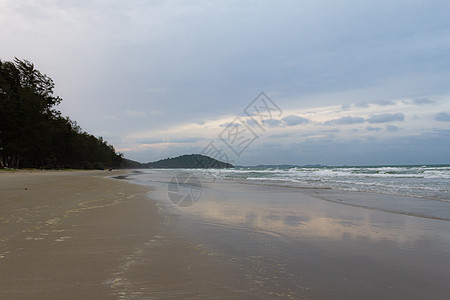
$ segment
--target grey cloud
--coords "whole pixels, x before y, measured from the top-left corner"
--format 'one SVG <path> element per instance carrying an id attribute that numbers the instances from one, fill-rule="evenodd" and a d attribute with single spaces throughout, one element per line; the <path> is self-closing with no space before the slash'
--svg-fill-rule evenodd
<path id="1" fill-rule="evenodd" d="M 354 104 L 355 107 L 365 108 L 369 107 L 369 102 L 363 101 L 365 102 L 359 102 Z"/>
<path id="2" fill-rule="evenodd" d="M 288 133 L 283 133 L 285 134 L 274 134 L 269 137 L 273 138 L 284 138 L 292 136 Z"/>
<path id="3" fill-rule="evenodd" d="M 341 108 L 343 111 L 347 111 L 351 109 L 351 104 L 345 104 L 341 106 Z"/>
<path id="4" fill-rule="evenodd" d="M 270 127 L 281 127 L 283 122 L 281 120 L 275 119 L 268 119 L 263 121 L 264 126 L 266 125 Z M 249 119 L 245 122 L 249 125 L 253 127 L 260 126 L 260 124 L 257 120 L 251 119 Z M 227 123 L 227 125 L 228 127 L 228 124 L 232 124 L 231 123 Z"/>
<path id="5" fill-rule="evenodd" d="M 380 127 L 376 127 L 368 126 L 365 128 L 369 131 L 379 131 L 382 129 Z"/>
<path id="6" fill-rule="evenodd" d="M 270 120 L 265 120 L 264 123 L 268 125 L 270 127 L 277 127 L 281 125 L 282 123 L 282 121 L 281 120 L 273 119 L 268 119 Z"/>
<path id="7" fill-rule="evenodd" d="M 237 126 L 243 126 L 243 124 L 238 121 L 234 122 L 228 122 L 221 124 L 220 123 L 220 127 Z M 258 125 L 255 123 L 257 122 L 250 119 L 246 123 L 252 126 L 254 125 Z"/>
<path id="8" fill-rule="evenodd" d="M 390 100 L 377 100 L 379 101 L 374 101 L 373 103 L 378 105 L 383 106 L 395 105 L 395 102 Z"/>
<path id="9" fill-rule="evenodd" d="M 253 126 L 258 126 L 259 124 L 256 120 L 250 119 L 249 118 L 246 122 L 248 125 Z M 230 124 L 231 123 L 227 123 L 227 124 L 225 127 L 229 125 L 228 124 Z M 221 127 L 223 127 L 225 126 L 221 125 Z"/>
<path id="10" fill-rule="evenodd" d="M 321 131 L 321 133 L 329 133 L 327 134 L 332 133 L 338 133 L 342 131 L 336 128 L 334 129 Z"/>
<path id="11" fill-rule="evenodd" d="M 373 115 L 367 119 L 367 122 L 370 123 L 383 123 L 395 121 L 404 121 L 405 117 L 403 113 L 394 113 L 396 114 L 385 113 L 387 114 Z"/>
<path id="12" fill-rule="evenodd" d="M 435 120 L 437 121 L 441 121 L 450 122 L 450 114 L 446 112 L 441 112 L 437 114 L 436 113 Z"/>
<path id="13" fill-rule="evenodd" d="M 301 124 L 305 124 L 311 122 L 308 119 L 293 115 L 288 115 L 290 116 L 287 116 L 282 119 L 287 126 L 293 126 Z"/>
<path id="14" fill-rule="evenodd" d="M 417 98 L 419 99 L 415 99 L 411 102 L 413 102 L 413 104 L 417 105 L 421 105 L 432 104 L 435 102 L 427 98 Z"/>
<path id="15" fill-rule="evenodd" d="M 350 117 L 344 117 L 337 119 L 331 120 L 324 123 L 326 125 L 344 125 L 353 124 L 364 123 L 365 121 L 365 119 L 360 117 L 354 117 L 348 116 Z"/>
<path id="16" fill-rule="evenodd" d="M 369 101 L 365 101 L 359 102 L 354 104 L 355 107 L 365 108 L 369 107 L 369 105 L 373 104 L 381 106 L 384 106 L 395 105 L 395 102 L 390 100 L 373 100 Z"/>
<path id="17" fill-rule="evenodd" d="M 450 137 L 450 130 L 444 130 L 436 129 L 432 131 L 430 135 L 438 137 Z"/>
<path id="18" fill-rule="evenodd" d="M 142 144 L 150 144 L 169 143 L 177 143 L 175 144 L 182 143 L 192 143 L 204 140 L 204 138 L 190 137 L 184 137 L 186 138 L 182 138 L 166 139 L 156 138 L 140 139 L 136 140 L 137 143 Z"/>
<path id="19" fill-rule="evenodd" d="M 149 138 L 147 139 L 140 139 L 136 140 L 136 143 L 141 144 L 155 144 L 167 142 L 168 141 L 158 138 Z"/>
<path id="20" fill-rule="evenodd" d="M 169 142 L 172 143 L 192 143 L 204 140 L 204 138 L 192 137 L 186 137 L 184 138 L 180 138 L 170 139 Z"/>
<path id="21" fill-rule="evenodd" d="M 372 104 L 375 105 L 382 106 L 395 105 L 394 101 L 388 100 L 372 100 L 363 102 L 362 103 L 366 105 L 361 107 L 366 107 Z"/>
<path id="22" fill-rule="evenodd" d="M 327 141 L 310 139 L 308 142 L 301 141 L 296 143 L 286 144 L 275 142 L 270 146 L 266 146 L 259 148 L 253 147 L 248 151 L 254 151 L 251 163 L 255 164 L 279 162 L 280 163 L 291 163 L 312 164 L 316 163 L 334 165 L 357 164 L 362 165 L 375 164 L 373 165 L 388 164 L 442 164 L 448 162 L 449 156 L 448 150 L 450 146 L 450 130 L 434 130 L 430 132 L 420 133 L 419 135 L 386 137 L 379 133 L 373 133 L 372 138 L 357 138 L 348 140 L 344 139 L 337 139 L 331 142 Z M 278 155 L 270 159 L 266 159 L 272 152 Z"/>
<path id="23" fill-rule="evenodd" d="M 394 125 L 389 125 L 386 127 L 387 131 L 394 132 L 399 131 L 400 129 L 400 128 Z"/>

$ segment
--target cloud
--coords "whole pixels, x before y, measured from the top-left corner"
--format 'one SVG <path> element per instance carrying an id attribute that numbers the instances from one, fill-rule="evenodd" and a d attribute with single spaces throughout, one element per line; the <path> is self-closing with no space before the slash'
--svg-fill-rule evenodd
<path id="1" fill-rule="evenodd" d="M 295 126 L 301 124 L 306 124 L 310 122 L 310 120 L 305 118 L 300 117 L 295 115 L 290 115 L 283 118 L 282 119 L 287 126 Z"/>
<path id="2" fill-rule="evenodd" d="M 143 138 L 145 139 L 140 139 L 136 140 L 136 143 L 141 144 L 154 144 L 165 143 L 168 141 L 160 138 Z"/>
<path id="3" fill-rule="evenodd" d="M 127 115 L 133 117 L 145 117 L 146 115 L 147 114 L 141 111 L 126 110 L 125 113 Z"/>
<path id="4" fill-rule="evenodd" d="M 337 133 L 341 132 L 341 130 L 336 128 L 333 128 L 335 129 L 321 131 L 321 133 L 329 133 L 327 134 L 332 133 Z"/>
<path id="5" fill-rule="evenodd" d="M 264 123 L 268 125 L 270 127 L 276 127 L 281 126 L 282 122 L 281 120 L 273 119 L 268 119 L 270 120 L 265 120 Z"/>
<path id="6" fill-rule="evenodd" d="M 450 114 L 446 112 L 441 112 L 437 114 L 436 113 L 435 120 L 437 121 L 441 121 L 450 122 Z"/>
<path id="7" fill-rule="evenodd" d="M 365 108 L 369 107 L 369 102 L 365 101 L 360 102 L 356 103 L 355 102 L 354 106 L 360 108 Z"/>
<path id="8" fill-rule="evenodd" d="M 370 106 L 371 104 L 380 106 L 384 106 L 395 105 L 395 102 L 391 100 L 372 100 L 370 101 L 362 101 L 354 104 L 355 107 L 364 108 L 366 108 Z"/>
<path id="9" fill-rule="evenodd" d="M 306 124 L 310 122 L 310 120 L 305 118 L 294 115 L 288 115 L 280 120 L 276 119 L 272 119 L 264 120 L 264 124 L 269 126 L 270 127 L 282 127 L 287 126 L 291 127 L 294 126 L 301 124 Z M 257 126 L 258 124 L 257 122 L 252 119 L 247 120 L 247 122 L 250 126 Z M 220 126 L 224 126 L 228 124 L 223 124 Z"/>
<path id="10" fill-rule="evenodd" d="M 270 138 L 284 138 L 289 137 L 292 135 L 289 133 L 285 133 L 281 134 L 276 134 L 270 135 Z"/>
<path id="11" fill-rule="evenodd" d="M 399 131 L 400 129 L 400 128 L 394 125 L 389 125 L 386 127 L 387 131 L 394 132 Z"/>
<path id="12" fill-rule="evenodd" d="M 437 137 L 443 137 L 450 138 L 450 130 L 433 130 L 430 135 L 430 136 Z M 447 141 L 448 143 L 450 140 L 449 138 Z"/>
<path id="13" fill-rule="evenodd" d="M 239 123 L 234 124 L 233 122 L 226 122 L 219 125 L 221 127 L 226 127 L 233 126 L 233 124 L 237 126 L 241 126 L 241 124 Z M 253 120 L 249 120 L 250 125 L 254 125 L 254 121 Z"/>
<path id="14" fill-rule="evenodd" d="M 377 127 L 367 126 L 366 129 L 369 131 L 379 131 L 383 128 Z"/>
<path id="15" fill-rule="evenodd" d="M 327 121 L 323 124 L 328 125 L 344 125 L 355 124 L 364 123 L 365 121 L 365 119 L 360 117 L 355 117 L 347 116 L 349 117 L 344 117 L 337 119 Z"/>
<path id="16" fill-rule="evenodd" d="M 265 125 L 266 125 L 270 127 L 280 127 L 283 125 L 283 121 L 282 120 L 274 119 L 268 119 L 263 121 L 265 127 Z M 246 122 L 249 125 L 255 127 L 260 126 L 260 124 L 257 120 L 251 119 L 247 119 Z"/>
<path id="17" fill-rule="evenodd" d="M 411 102 L 413 102 L 413 104 L 418 105 L 423 105 L 432 104 L 435 102 L 433 101 L 428 98 L 417 98 L 419 99 L 415 99 Z"/>
<path id="18" fill-rule="evenodd" d="M 254 127 L 259 125 L 259 124 L 256 120 L 252 119 L 248 119 L 247 121 L 246 119 L 246 123 L 249 125 Z M 223 126 L 224 125 L 226 124 L 223 124 L 222 123 L 221 127 L 226 127 L 231 124 L 232 123 L 225 123 L 228 124 L 229 125 Z"/>
<path id="19" fill-rule="evenodd" d="M 351 109 L 351 104 L 345 104 L 341 106 L 341 108 L 343 111 L 347 111 Z"/>
<path id="20" fill-rule="evenodd" d="M 194 137 L 183 137 L 181 138 L 173 138 L 169 139 L 155 138 L 148 138 L 140 139 L 136 140 L 136 143 L 141 144 L 156 144 L 167 143 L 176 144 L 193 143 L 198 142 L 204 140 L 204 138 Z"/>
<path id="21" fill-rule="evenodd" d="M 163 112 L 158 110 L 149 110 L 151 111 L 147 111 L 146 114 L 149 115 L 163 115 Z"/>
<path id="22" fill-rule="evenodd" d="M 349 103 L 341 105 L 341 110 L 344 111 L 349 111 L 356 108 L 357 109 L 361 109 L 368 108 L 372 105 L 383 106 L 397 105 L 396 104 L 397 101 L 395 101 L 384 99 L 380 100 L 374 100 L 362 101 L 356 102 L 352 104 Z"/>
<path id="23" fill-rule="evenodd" d="M 395 102 L 390 100 L 378 100 L 371 103 L 376 104 L 380 106 L 384 106 L 395 105 Z"/>
<path id="24" fill-rule="evenodd" d="M 169 142 L 172 143 L 193 143 L 201 141 L 205 140 L 203 139 L 205 138 L 193 137 L 185 137 L 183 138 L 178 138 L 170 139 Z"/>
<path id="25" fill-rule="evenodd" d="M 405 117 L 403 113 L 394 113 L 396 114 L 384 113 L 386 114 L 373 115 L 367 119 L 367 122 L 370 123 L 383 123 L 397 121 L 404 121 Z"/>

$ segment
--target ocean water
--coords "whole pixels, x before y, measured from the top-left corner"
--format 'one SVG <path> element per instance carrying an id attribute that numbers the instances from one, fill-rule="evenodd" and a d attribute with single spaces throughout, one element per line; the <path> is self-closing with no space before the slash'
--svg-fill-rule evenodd
<path id="1" fill-rule="evenodd" d="M 278 187 L 289 187 L 284 192 L 289 193 L 295 188 L 304 188 L 301 193 L 307 193 L 318 199 L 354 206 L 407 215 L 450 221 L 450 165 L 428 166 L 379 166 L 335 167 L 248 167 L 229 169 L 159 169 L 138 170 L 125 176 L 136 183 L 153 186 L 162 191 L 161 199 L 174 194 L 170 189 L 173 185 L 174 180 L 180 172 L 194 176 L 203 187 L 203 192 L 196 186 L 190 188 L 189 183 L 185 184 L 188 190 L 194 190 L 201 195 L 221 187 L 215 183 L 223 182 Z M 284 194 L 280 194 L 272 199 L 272 203 L 259 203 L 267 208 L 279 204 Z M 201 196 L 201 203 L 204 204 L 212 199 L 222 199 L 210 194 L 210 198 Z M 244 196 L 240 201 L 240 206 L 247 200 Z"/>
<path id="2" fill-rule="evenodd" d="M 336 190 L 379 193 L 406 196 L 410 196 L 441 201 L 450 203 L 450 165 L 425 166 L 378 166 L 338 167 L 304 167 L 268 168 L 252 167 L 229 169 L 197 170 L 197 172 L 217 178 L 223 179 L 244 181 L 255 183 L 269 184 L 313 188 L 327 188 Z"/>

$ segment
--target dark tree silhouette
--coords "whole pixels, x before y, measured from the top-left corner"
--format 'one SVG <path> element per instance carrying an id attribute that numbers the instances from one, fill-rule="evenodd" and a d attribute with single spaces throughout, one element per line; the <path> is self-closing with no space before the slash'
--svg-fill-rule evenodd
<path id="1" fill-rule="evenodd" d="M 83 131 L 75 122 L 66 117 L 62 117 L 60 112 L 54 108 L 63 100 L 53 94 L 54 84 L 52 79 L 35 68 L 33 64 L 26 60 L 20 60 L 16 58 L 14 62 L 0 61 L 0 159 L 4 166 L 16 168 L 30 167 L 39 168 L 92 168 L 117 167 L 121 165 L 122 155 L 116 153 L 114 148 L 101 138 L 97 138 Z"/>

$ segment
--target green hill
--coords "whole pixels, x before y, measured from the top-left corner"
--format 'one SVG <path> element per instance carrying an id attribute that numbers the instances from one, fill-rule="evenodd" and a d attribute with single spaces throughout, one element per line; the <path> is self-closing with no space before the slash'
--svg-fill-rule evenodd
<path id="1" fill-rule="evenodd" d="M 219 161 L 210 157 L 198 154 L 193 154 L 189 155 L 183 155 L 178 157 L 165 159 L 154 162 L 151 162 L 141 165 L 141 168 L 231 168 L 235 167 L 231 164 Z"/>

